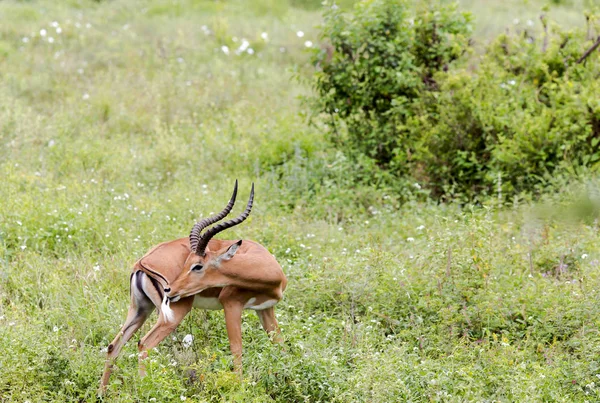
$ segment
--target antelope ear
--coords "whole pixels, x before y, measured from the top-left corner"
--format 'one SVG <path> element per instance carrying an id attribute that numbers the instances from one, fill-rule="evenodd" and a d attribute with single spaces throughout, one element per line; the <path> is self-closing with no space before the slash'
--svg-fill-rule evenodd
<path id="1" fill-rule="evenodd" d="M 242 243 L 242 240 L 239 240 L 239 241 L 233 244 L 229 247 L 225 253 L 221 254 L 218 258 L 219 261 L 224 260 L 230 260 L 235 254 Z"/>

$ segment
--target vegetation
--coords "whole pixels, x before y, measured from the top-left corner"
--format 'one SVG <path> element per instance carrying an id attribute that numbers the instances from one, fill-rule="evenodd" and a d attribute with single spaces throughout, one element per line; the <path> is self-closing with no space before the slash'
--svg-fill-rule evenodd
<path id="1" fill-rule="evenodd" d="M 546 193 L 535 203 L 519 198 L 507 206 L 494 194 L 476 206 L 426 200 L 412 182 L 408 194 L 393 192 L 385 173 L 375 186 L 360 177 L 365 171 L 327 141 L 321 121 L 309 126 L 301 98 L 312 95 L 308 82 L 315 70 L 308 49 L 320 46 L 315 24 L 322 12 L 314 2 L 260 0 L 220 2 L 151 0 L 95 1 L 73 0 L 62 2 L 0 1 L 0 275 L 0 402 L 95 401 L 106 348 L 124 320 L 128 301 L 128 273 L 135 260 L 156 243 L 186 235 L 197 218 L 222 208 L 237 177 L 245 199 L 251 180 L 256 182 L 256 206 L 249 220 L 222 236 L 256 239 L 276 255 L 290 281 L 284 300 L 276 307 L 286 346 L 271 345 L 253 313 L 244 314 L 244 379 L 240 383 L 233 373 L 222 312 L 193 311 L 174 335 L 150 353 L 146 378 L 137 377 L 137 338 L 150 329 L 153 317 L 123 350 L 104 401 L 254 401 L 258 402 L 519 401 L 593 402 L 600 399 L 599 271 L 600 239 L 596 218 L 600 210 L 599 183 L 591 174 L 579 182 L 555 176 L 557 193 Z M 478 27 L 477 20 L 491 17 L 474 8 L 474 36 L 490 32 L 490 26 Z M 518 16 L 538 21 L 539 2 Z M 516 16 L 492 5 L 484 12 L 507 16 L 507 26 Z M 498 69 L 497 62 L 483 55 L 481 68 Z M 464 102 L 476 83 L 460 88 Z M 504 40 L 521 47 L 520 39 L 510 36 Z M 468 71 L 456 69 L 456 77 L 463 80 Z M 183 340 L 189 334 L 194 339 L 189 347 Z"/>
<path id="2" fill-rule="evenodd" d="M 481 57 L 469 57 L 471 27 L 469 14 L 457 10 L 456 5 L 419 7 L 412 13 L 407 0 L 358 2 L 351 17 L 334 7 L 327 13 L 322 37 L 330 45 L 324 50 L 316 52 L 313 60 L 321 67 L 314 80 L 317 91 L 312 105 L 316 113 L 324 113 L 334 143 L 361 165 L 369 182 L 378 182 L 381 170 L 392 175 L 393 186 L 404 193 L 408 183 L 417 182 L 436 199 L 443 197 L 477 199 L 499 192 L 506 196 L 538 191 L 557 175 L 572 175 L 586 168 L 595 168 L 599 160 L 600 108 L 597 99 L 600 62 L 585 51 L 593 48 L 599 27 L 597 17 L 587 13 L 587 26 L 571 32 L 564 31 L 549 22 L 545 13 L 540 17 L 543 30 L 536 32 L 531 20 L 527 27 L 500 35 L 484 48 Z"/>

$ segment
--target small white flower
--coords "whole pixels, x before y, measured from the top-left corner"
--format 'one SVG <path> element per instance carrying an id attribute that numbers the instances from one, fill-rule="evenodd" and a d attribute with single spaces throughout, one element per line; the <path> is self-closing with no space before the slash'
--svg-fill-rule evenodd
<path id="1" fill-rule="evenodd" d="M 23 43 L 27 43 L 29 42 L 29 38 L 27 37 L 23 37 L 22 40 Z"/>
<path id="2" fill-rule="evenodd" d="M 51 24 L 51 26 L 56 28 L 57 26 L 58 28 L 59 24 L 57 21 L 53 21 Z"/>
<path id="3" fill-rule="evenodd" d="M 243 52 L 247 49 L 248 49 L 250 44 L 244 37 L 242 40 L 242 43 L 238 49 L 238 52 Z"/>
<path id="4" fill-rule="evenodd" d="M 93 270 L 96 271 L 100 271 L 100 265 L 97 264 L 93 266 Z"/>
<path id="5" fill-rule="evenodd" d="M 51 139 L 48 143 L 48 147 L 53 147 L 55 144 L 55 140 Z"/>
<path id="6" fill-rule="evenodd" d="M 20 246 L 21 250 L 25 250 L 27 247 L 26 245 L 22 245 Z"/>
<path id="7" fill-rule="evenodd" d="M 527 25 L 529 26 L 533 26 L 534 24 L 534 22 L 530 19 L 528 20 L 527 21 Z"/>
<path id="8" fill-rule="evenodd" d="M 224 54 L 229 55 L 229 50 L 228 46 L 224 45 L 222 47 L 221 45 L 221 50 Z"/>
<path id="9" fill-rule="evenodd" d="M 586 259 L 588 256 L 588 254 L 584 254 L 586 253 L 582 254 L 581 258 L 584 259 Z"/>
<path id="10" fill-rule="evenodd" d="M 515 25 L 519 24 L 520 20 L 517 18 L 516 17 L 513 21 L 513 22 Z"/>
<path id="11" fill-rule="evenodd" d="M 424 229 L 426 227 L 423 225 L 421 225 L 416 228 L 416 229 L 420 231 Z"/>
<path id="12" fill-rule="evenodd" d="M 58 332 L 59 328 L 56 326 L 54 326 L 53 329 L 54 332 Z"/>
<path id="13" fill-rule="evenodd" d="M 177 58 L 178 63 L 183 63 L 184 61 L 184 59 L 180 57 Z"/>
<path id="14" fill-rule="evenodd" d="M 58 27 L 56 29 L 56 33 L 59 34 L 63 33 L 62 32 L 62 28 Z"/>
<path id="15" fill-rule="evenodd" d="M 89 28 L 87 29 L 91 28 L 91 24 L 90 23 L 86 23 L 86 28 Z"/>
<path id="16" fill-rule="evenodd" d="M 46 29 L 41 29 L 40 32 L 40 36 L 44 37 L 48 34 L 47 33 Z"/>
<path id="17" fill-rule="evenodd" d="M 49 43 L 54 43 L 54 38 L 53 37 L 49 37 L 48 40 Z"/>
<path id="18" fill-rule="evenodd" d="M 302 31 L 297 31 L 296 35 L 300 38 L 302 38 L 304 36 L 304 32 Z"/>
<path id="19" fill-rule="evenodd" d="M 309 48 L 313 46 L 313 43 L 310 41 L 305 41 L 304 45 Z"/>
<path id="20" fill-rule="evenodd" d="M 415 239 L 412 237 L 408 237 L 407 240 L 407 242 L 414 242 Z"/>
<path id="21" fill-rule="evenodd" d="M 183 338 L 182 343 L 185 348 L 189 348 L 192 344 L 193 340 L 193 336 L 190 334 L 188 334 Z"/>
<path id="22" fill-rule="evenodd" d="M 9 322 L 9 324 L 7 325 L 12 326 L 13 326 L 17 323 L 13 321 L 14 322 Z"/>
<path id="23" fill-rule="evenodd" d="M 510 80 L 507 82 L 511 85 L 515 85 L 516 83 L 516 81 L 514 80 Z"/>
<path id="24" fill-rule="evenodd" d="M 247 51 L 248 54 L 252 55 L 254 54 L 254 50 L 252 48 L 248 48 Z"/>
<path id="25" fill-rule="evenodd" d="M 418 189 L 421 189 L 421 185 L 418 183 L 414 183 L 414 187 Z"/>
<path id="26" fill-rule="evenodd" d="M 268 33 L 266 32 L 262 32 L 261 34 L 261 38 L 266 41 L 268 40 Z"/>
<path id="27" fill-rule="evenodd" d="M 83 100 L 88 100 L 90 97 L 91 96 L 87 93 L 84 93 L 82 97 Z"/>
<path id="28" fill-rule="evenodd" d="M 78 74 L 82 74 L 84 73 L 84 69 L 80 68 L 78 69 L 77 70 Z"/>
<path id="29" fill-rule="evenodd" d="M 187 398 L 183 395 L 181 395 L 180 398 L 181 401 L 185 401 Z"/>

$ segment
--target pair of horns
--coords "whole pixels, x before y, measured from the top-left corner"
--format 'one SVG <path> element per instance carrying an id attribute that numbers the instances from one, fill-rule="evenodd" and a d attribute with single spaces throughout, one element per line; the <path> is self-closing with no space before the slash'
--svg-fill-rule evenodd
<path id="1" fill-rule="evenodd" d="M 218 233 L 241 223 L 249 216 L 253 205 L 254 193 L 254 182 L 252 186 L 249 199 L 246 208 L 242 214 L 235 218 L 221 223 L 208 229 L 201 235 L 201 231 L 208 226 L 220 221 L 228 215 L 233 207 L 237 196 L 238 181 L 236 180 L 234 187 L 233 193 L 229 202 L 225 208 L 220 213 L 197 222 L 192 229 L 189 237 L 191 248 L 198 256 L 205 256 L 206 252 L 205 251 L 210 239 Z"/>

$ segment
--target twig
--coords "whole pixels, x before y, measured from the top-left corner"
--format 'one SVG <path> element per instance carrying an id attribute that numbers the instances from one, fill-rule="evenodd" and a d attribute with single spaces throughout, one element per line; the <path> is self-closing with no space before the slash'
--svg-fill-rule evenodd
<path id="1" fill-rule="evenodd" d="M 581 57 L 581 58 L 575 63 L 580 64 L 594 51 L 600 46 L 600 37 L 599 35 L 596 41 Z"/>

